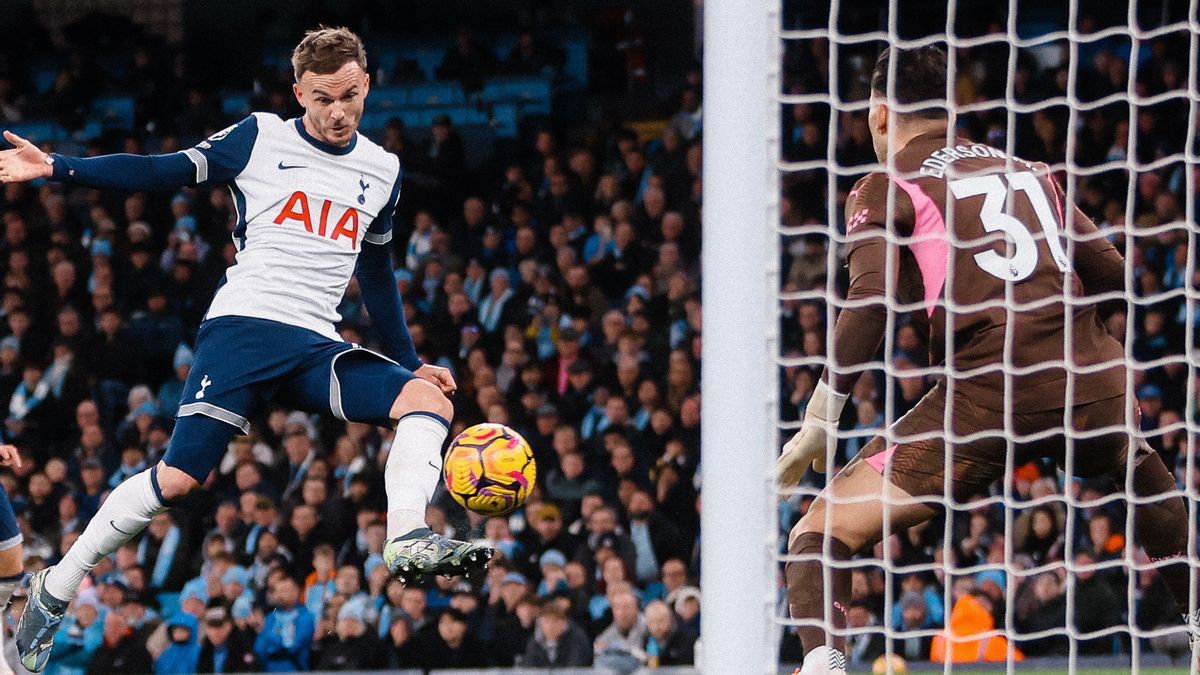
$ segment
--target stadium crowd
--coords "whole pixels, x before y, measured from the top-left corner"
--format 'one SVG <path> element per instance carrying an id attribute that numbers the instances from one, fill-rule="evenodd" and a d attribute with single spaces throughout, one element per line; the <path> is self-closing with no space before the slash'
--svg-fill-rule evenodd
<path id="1" fill-rule="evenodd" d="M 382 561 L 383 467 L 389 431 L 273 407 L 232 443 L 204 490 L 155 519 L 145 535 L 100 565 L 73 606 L 49 664 L 53 673 L 165 673 L 594 664 L 627 673 L 643 664 L 691 664 L 699 634 L 700 251 L 702 84 L 694 68 L 653 133 L 640 135 L 612 119 L 601 129 L 567 129 L 552 120 L 525 138 L 517 153 L 468 170 L 462 137 L 448 120 L 439 120 L 423 141 L 396 123 L 378 141 L 401 156 L 406 172 L 395 251 L 396 280 L 420 355 L 457 375 L 454 432 L 480 421 L 504 422 L 522 432 L 536 452 L 539 477 L 534 497 L 513 517 L 485 519 L 459 508 L 443 493 L 428 510 L 431 527 L 459 538 L 488 538 L 501 553 L 484 580 L 438 579 L 421 588 L 390 581 Z M 226 189 L 204 187 L 171 194 L 115 194 L 44 183 L 6 186 L 1 195 L 0 390 L 4 438 L 22 449 L 23 465 L 0 478 L 18 510 L 30 570 L 55 563 L 112 486 L 161 458 L 191 361 L 190 345 L 224 269 L 233 262 L 234 202 Z M 1069 134 L 1075 134 L 1073 161 L 1084 168 L 1119 163 L 1075 182 L 1079 205 L 1131 254 L 1136 304 L 1111 303 L 1107 325 L 1141 362 L 1179 355 L 1184 349 L 1188 240 L 1180 206 L 1194 178 L 1180 159 L 1138 169 L 1132 211 L 1125 209 L 1126 160 L 1147 163 L 1183 151 L 1185 106 L 1172 99 L 1131 112 L 1123 100 L 1079 114 L 1069 130 L 1065 104 L 1016 115 L 1014 146 L 1027 159 L 1062 164 Z M 1067 617 L 1063 567 L 1029 575 L 933 571 L 931 562 L 964 566 L 1005 562 L 1004 508 L 967 506 L 940 520 L 886 541 L 895 564 L 925 566 L 926 571 L 896 575 L 868 565 L 855 573 L 849 625 L 909 630 L 1005 624 L 1007 598 L 1020 631 L 1124 625 L 1130 587 L 1140 627 L 1177 622 L 1152 571 L 1140 572 L 1131 588 L 1119 565 L 1076 575 L 1074 617 Z M 140 49 L 130 55 L 129 84 L 138 86 L 138 132 L 90 141 L 88 153 L 182 149 L 230 123 L 211 98 Z M 1012 549 L 1024 569 L 1060 562 L 1070 550 L 1076 566 L 1121 559 L 1126 516 L 1118 501 L 1076 511 L 1070 540 L 1061 501 L 1014 512 Z M 1128 87 L 1144 96 L 1180 88 L 1188 42 L 1170 34 L 1149 42 L 1142 67 L 1132 68 L 1119 43 L 1099 43 L 1080 64 L 1079 81 L 1093 100 Z M 1189 487 L 1200 477 L 1186 474 L 1186 367 L 1180 358 L 1137 375 L 1142 431 Z M 783 344 L 814 363 L 780 372 L 784 420 L 798 420 L 820 369 L 830 319 L 823 301 L 786 301 L 781 316 Z M 17 61 L 0 70 L 0 120 L 78 114 L 95 93 L 86 58 L 73 58 L 45 96 L 32 96 Z M 843 463 L 880 427 L 912 406 L 932 381 L 923 375 L 886 379 L 873 372 L 859 381 L 844 419 Z M 785 290 L 844 289 L 845 278 L 827 278 L 830 238 L 814 234 L 785 242 Z M 784 106 L 782 148 L 789 160 L 826 158 L 830 110 L 817 104 Z M 826 171 L 816 169 L 784 176 L 784 225 L 841 223 L 841 213 L 827 213 Z M 982 47 L 961 50 L 956 92 L 963 103 L 1003 97 L 1002 55 Z M 790 42 L 785 58 L 785 87 L 794 94 L 829 90 L 828 43 Z M 1061 494 L 1097 499 L 1111 486 L 1062 481 L 1048 464 L 1018 467 L 1011 481 L 1016 501 Z M 1063 93 L 1066 67 L 1021 57 L 1013 96 L 1032 103 Z M 842 113 L 833 140 L 840 166 L 874 162 L 864 113 Z M 372 324 L 353 282 L 339 310 L 344 339 L 372 345 Z M 842 47 L 844 98 L 864 97 L 874 46 L 860 54 Z M 923 366 L 926 353 L 913 326 L 899 322 L 892 364 L 901 371 Z M 1005 114 L 985 111 L 960 120 L 963 135 L 1004 146 Z M 885 649 L 882 632 L 852 638 L 851 661 L 868 663 Z M 283 79 L 267 86 L 259 108 L 294 117 Z M 1025 654 L 1066 653 L 1066 638 L 1058 633 L 1016 643 Z M 929 659 L 934 638 L 896 638 L 892 648 L 911 660 Z M 472 72 L 473 44 L 447 54 L 447 72 Z M 1083 650 L 1105 654 L 1128 647 L 1120 635 L 1084 642 Z M 804 512 L 807 500 L 782 505 L 782 534 Z M 525 41 L 502 64 L 544 59 Z M 834 180 L 838 208 L 859 173 Z M 799 661 L 795 637 L 785 630 L 783 659 Z"/>

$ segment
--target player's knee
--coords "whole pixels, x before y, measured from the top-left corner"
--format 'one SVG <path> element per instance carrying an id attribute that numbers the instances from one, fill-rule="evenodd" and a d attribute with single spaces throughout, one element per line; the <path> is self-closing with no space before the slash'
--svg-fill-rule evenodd
<path id="1" fill-rule="evenodd" d="M 826 521 L 824 510 L 820 502 L 815 502 L 805 514 L 793 527 L 789 535 L 789 549 L 800 535 L 807 533 L 815 533 L 820 534 L 825 531 Z"/>
<path id="2" fill-rule="evenodd" d="M 23 571 L 23 546 L 20 542 L 9 548 L 0 551 L 0 577 L 13 577 L 19 574 Z"/>
<path id="3" fill-rule="evenodd" d="M 160 462 L 155 473 L 158 487 L 165 502 L 171 502 L 186 496 L 199 487 L 199 482 L 183 470 L 168 465 Z"/>
<path id="4" fill-rule="evenodd" d="M 425 380 L 415 379 L 407 383 L 397 397 L 392 406 L 391 415 L 392 419 L 398 419 L 412 412 L 425 412 L 435 414 L 447 420 L 451 419 L 453 415 L 453 406 L 437 386 Z"/>
<path id="5" fill-rule="evenodd" d="M 857 551 L 867 543 L 867 538 L 854 523 L 846 523 L 845 519 L 831 518 L 820 502 L 815 502 L 813 506 L 796 524 L 792 529 L 789 536 L 789 549 L 802 534 L 819 534 L 842 542 L 852 550 Z"/>

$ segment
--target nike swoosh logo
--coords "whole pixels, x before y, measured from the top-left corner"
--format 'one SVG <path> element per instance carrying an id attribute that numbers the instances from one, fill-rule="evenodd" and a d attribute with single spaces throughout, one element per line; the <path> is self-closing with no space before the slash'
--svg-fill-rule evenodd
<path id="1" fill-rule="evenodd" d="M 306 168 L 302 165 L 286 165 L 281 161 L 278 165 L 278 170 L 284 170 L 300 168 Z"/>
<path id="2" fill-rule="evenodd" d="M 120 533 L 131 537 L 135 535 L 135 533 L 130 533 L 125 531 L 121 529 L 115 525 L 115 520 L 110 520 L 110 526 L 115 530 Z"/>

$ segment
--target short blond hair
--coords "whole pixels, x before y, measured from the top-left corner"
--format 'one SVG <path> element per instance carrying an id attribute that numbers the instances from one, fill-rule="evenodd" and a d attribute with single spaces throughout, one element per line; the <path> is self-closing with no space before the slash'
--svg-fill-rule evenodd
<path id="1" fill-rule="evenodd" d="M 321 26 L 314 30 L 308 31 L 292 53 L 291 61 L 296 81 L 299 82 L 304 72 L 312 72 L 316 74 L 329 74 L 337 71 L 348 62 L 356 62 L 366 73 L 367 63 L 365 48 L 360 38 L 352 31 L 344 27 L 329 27 Z"/>

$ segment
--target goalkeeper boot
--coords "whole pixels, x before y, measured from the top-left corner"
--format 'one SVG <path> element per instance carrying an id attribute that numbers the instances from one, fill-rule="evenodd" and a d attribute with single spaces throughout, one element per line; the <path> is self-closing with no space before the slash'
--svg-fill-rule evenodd
<path id="1" fill-rule="evenodd" d="M 798 675 L 846 675 L 846 659 L 842 652 L 836 649 L 823 645 L 815 648 L 806 655 L 802 667 L 798 670 Z"/>
<path id="2" fill-rule="evenodd" d="M 425 576 L 446 576 L 470 575 L 485 570 L 495 552 L 492 548 L 448 538 L 434 532 L 426 526 L 388 541 L 383 550 L 383 559 L 392 575 L 405 583 L 416 581 Z"/>
<path id="3" fill-rule="evenodd" d="M 1200 609 L 1196 609 L 1192 613 L 1183 615 L 1190 647 L 1190 654 L 1189 673 L 1196 675 L 1200 675 Z"/>
<path id="4" fill-rule="evenodd" d="M 26 607 L 19 621 L 14 638 L 21 663 L 30 672 L 41 672 L 45 667 L 49 658 L 54 637 L 63 619 L 68 603 L 52 596 L 44 589 L 44 581 L 51 568 L 47 568 L 31 575 Z"/>

